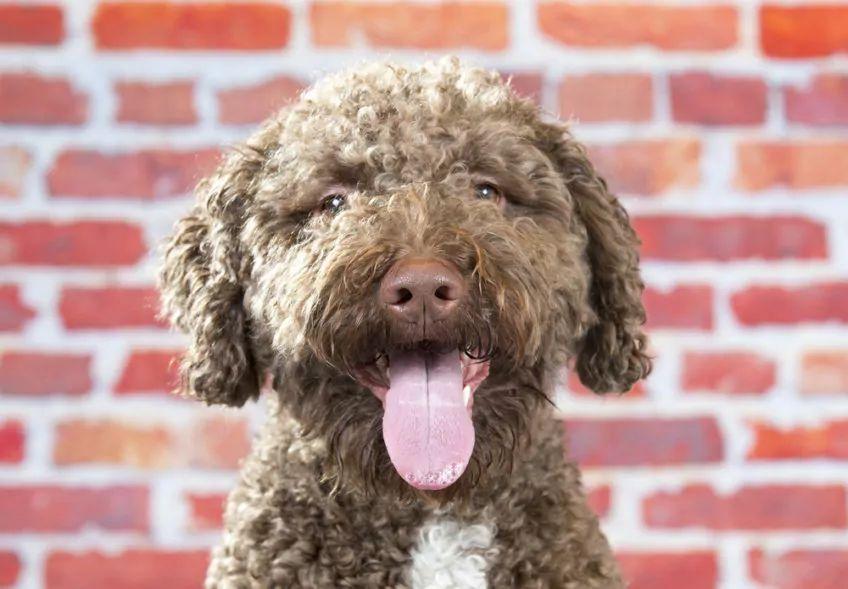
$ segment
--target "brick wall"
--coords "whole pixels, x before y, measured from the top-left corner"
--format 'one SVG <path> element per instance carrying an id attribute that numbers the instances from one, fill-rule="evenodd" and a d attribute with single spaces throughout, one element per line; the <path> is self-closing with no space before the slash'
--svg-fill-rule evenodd
<path id="1" fill-rule="evenodd" d="M 183 342 L 155 320 L 152 248 L 189 203 L 185 195 L 201 173 L 214 165 L 221 146 L 236 141 L 317 73 L 388 51 L 402 59 L 451 51 L 514 75 L 514 85 L 553 111 L 579 120 L 576 130 L 630 210 L 644 241 L 646 296 L 657 366 L 651 379 L 623 398 L 591 398 L 575 386 L 559 395 L 574 455 L 584 465 L 591 496 L 635 589 L 842 588 L 848 575 L 848 103 L 848 3 L 694 0 L 629 2 L 404 2 L 254 1 L 241 4 L 0 0 L 0 528 L 0 587 L 197 587 L 220 523 L 220 504 L 262 410 L 212 410 L 168 396 L 169 360 Z"/>

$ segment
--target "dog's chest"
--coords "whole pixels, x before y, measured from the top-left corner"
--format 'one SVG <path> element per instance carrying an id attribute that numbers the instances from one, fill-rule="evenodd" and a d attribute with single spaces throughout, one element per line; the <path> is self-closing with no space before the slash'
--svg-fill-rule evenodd
<path id="1" fill-rule="evenodd" d="M 444 516 L 435 516 L 423 525 L 419 533 L 418 542 L 412 553 L 411 584 L 413 589 L 487 589 L 487 572 L 490 564 L 497 554 L 494 538 L 494 525 L 485 523 L 463 524 Z"/>

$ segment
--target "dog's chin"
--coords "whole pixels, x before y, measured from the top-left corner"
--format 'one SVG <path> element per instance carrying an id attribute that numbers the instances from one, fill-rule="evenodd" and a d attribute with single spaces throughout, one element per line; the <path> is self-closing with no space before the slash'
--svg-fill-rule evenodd
<path id="1" fill-rule="evenodd" d="M 456 483 L 467 469 L 474 449 L 475 435 L 472 413 L 475 392 L 489 374 L 490 361 L 454 347 L 433 345 L 397 346 L 380 353 L 376 361 L 355 368 L 353 376 L 379 399 L 383 407 L 382 436 L 390 459 L 399 476 L 415 489 L 422 491 L 439 491 Z"/>

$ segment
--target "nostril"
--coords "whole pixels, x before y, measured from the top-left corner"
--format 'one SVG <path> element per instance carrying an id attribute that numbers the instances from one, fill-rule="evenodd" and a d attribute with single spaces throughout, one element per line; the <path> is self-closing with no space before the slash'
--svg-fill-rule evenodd
<path id="1" fill-rule="evenodd" d="M 397 290 L 395 299 L 393 303 L 397 305 L 402 305 L 408 302 L 413 299 L 413 294 L 409 289 L 405 288 L 401 288 Z"/>
<path id="2" fill-rule="evenodd" d="M 453 290 L 449 285 L 441 285 L 435 290 L 434 295 L 437 299 L 445 301 L 452 301 L 456 299 L 454 295 Z"/>

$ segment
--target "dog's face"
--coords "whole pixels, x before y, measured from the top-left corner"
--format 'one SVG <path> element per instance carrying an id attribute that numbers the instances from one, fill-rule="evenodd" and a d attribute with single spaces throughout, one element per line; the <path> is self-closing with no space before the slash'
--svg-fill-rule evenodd
<path id="1" fill-rule="evenodd" d="M 535 412 L 545 401 L 553 372 L 572 358 L 584 383 L 597 391 L 624 390 L 647 373 L 636 239 L 620 206 L 593 170 L 584 153 L 561 126 L 543 122 L 533 104 L 517 98 L 496 74 L 463 67 L 452 59 L 414 69 L 378 64 L 325 79 L 270 122 L 201 186 L 198 207 L 180 223 L 167 247 L 162 276 L 163 302 L 172 320 L 193 337 L 181 369 L 186 389 L 206 401 L 239 404 L 256 395 L 263 375 L 271 372 L 286 408 L 302 423 L 305 434 L 321 439 L 329 449 L 325 475 L 339 485 L 404 494 L 439 491 L 442 498 L 464 493 L 486 476 L 507 470 Z"/>

